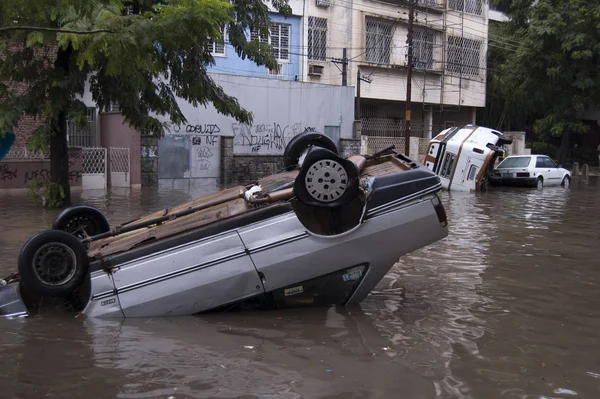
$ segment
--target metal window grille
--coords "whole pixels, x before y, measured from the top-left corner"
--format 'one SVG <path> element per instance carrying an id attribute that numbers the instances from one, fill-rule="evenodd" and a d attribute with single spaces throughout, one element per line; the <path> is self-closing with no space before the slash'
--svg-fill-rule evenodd
<path id="1" fill-rule="evenodd" d="M 432 69 L 433 65 L 433 50 L 435 42 L 435 36 L 434 32 L 422 29 L 413 29 L 413 65 L 415 68 Z"/>
<path id="2" fill-rule="evenodd" d="M 67 139 L 69 147 L 94 147 L 96 144 L 96 107 L 88 107 L 87 109 L 86 116 L 89 124 L 89 128 L 81 128 L 71 121 L 67 121 Z"/>
<path id="3" fill-rule="evenodd" d="M 391 56 L 391 46 L 393 31 L 391 23 L 370 19 L 366 19 L 366 61 L 381 64 L 389 64 Z"/>
<path id="4" fill-rule="evenodd" d="M 211 54 L 216 55 L 225 55 L 225 35 L 226 33 L 225 28 L 220 29 L 222 36 L 218 41 L 212 40 L 208 40 L 207 42 L 207 46 Z"/>
<path id="5" fill-rule="evenodd" d="M 266 38 L 261 36 L 257 31 L 253 30 L 251 33 L 251 40 L 258 40 L 263 43 L 270 44 L 273 48 L 275 57 L 279 61 L 290 61 L 290 42 L 291 26 L 290 24 L 276 23 L 272 22 L 270 26 L 270 35 Z"/>
<path id="6" fill-rule="evenodd" d="M 326 59 L 327 24 L 327 19 L 309 16 L 308 23 L 308 58 L 311 60 L 316 60 L 325 61 Z"/>
<path id="7" fill-rule="evenodd" d="M 467 13 L 477 15 L 483 15 L 483 4 L 482 0 L 449 0 L 448 5 L 450 9 Z"/>
<path id="8" fill-rule="evenodd" d="M 481 47 L 482 43 L 481 41 L 455 36 L 449 36 L 448 39 L 447 62 L 446 69 L 450 72 L 473 76 L 480 76 L 480 71 Z"/>

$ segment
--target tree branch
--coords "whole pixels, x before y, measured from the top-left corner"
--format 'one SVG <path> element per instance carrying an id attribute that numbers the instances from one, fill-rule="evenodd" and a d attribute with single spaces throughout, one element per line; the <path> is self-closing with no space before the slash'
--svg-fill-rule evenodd
<path id="1" fill-rule="evenodd" d="M 0 27 L 0 32 L 19 30 L 43 31 L 47 31 L 61 33 L 80 34 L 82 35 L 100 33 L 116 33 L 115 31 L 104 29 L 89 31 L 81 31 L 65 29 L 57 28 L 42 27 L 28 26 L 9 26 L 7 27 Z"/>

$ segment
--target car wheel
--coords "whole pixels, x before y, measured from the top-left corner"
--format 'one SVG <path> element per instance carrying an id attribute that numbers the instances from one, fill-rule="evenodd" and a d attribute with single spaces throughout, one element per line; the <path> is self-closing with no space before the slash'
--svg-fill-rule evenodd
<path id="1" fill-rule="evenodd" d="M 539 176 L 541 177 L 538 177 L 537 182 L 537 188 L 538 190 L 543 189 L 543 177 Z"/>
<path id="2" fill-rule="evenodd" d="M 567 175 L 565 175 L 561 184 L 561 186 L 565 188 L 569 188 L 570 186 L 571 178 Z"/>
<path id="3" fill-rule="evenodd" d="M 89 262 L 86 250 L 78 238 L 67 232 L 56 230 L 51 230 L 36 234 L 25 243 L 19 255 L 18 262 L 18 270 L 22 285 L 42 296 L 63 297 L 73 293 L 83 282 L 89 270 Z"/>
<path id="4" fill-rule="evenodd" d="M 307 205 L 328 208 L 335 208 L 349 204 L 358 192 L 359 186 L 359 176 L 358 171 L 354 163 L 340 157 L 328 149 L 317 147 L 313 147 L 306 156 L 299 173 L 294 182 L 294 194 L 299 201 Z"/>
<path id="5" fill-rule="evenodd" d="M 287 170 L 291 170 L 298 167 L 300 158 L 306 150 L 313 146 L 321 147 L 327 149 L 336 154 L 339 152 L 334 142 L 328 137 L 320 133 L 314 132 L 304 132 L 295 136 L 287 145 L 283 153 L 284 168 Z"/>
<path id="6" fill-rule="evenodd" d="M 67 208 L 60 213 L 55 219 L 52 226 L 52 230 L 60 230 L 68 232 L 78 238 L 83 239 L 87 236 L 92 236 L 104 233 L 110 231 L 110 226 L 105 216 L 97 209 L 93 207 L 80 205 L 82 206 L 74 206 Z"/>

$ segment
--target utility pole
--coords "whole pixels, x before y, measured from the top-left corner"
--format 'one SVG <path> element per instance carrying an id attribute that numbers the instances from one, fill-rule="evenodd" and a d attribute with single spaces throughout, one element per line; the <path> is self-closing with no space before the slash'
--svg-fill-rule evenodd
<path id="1" fill-rule="evenodd" d="M 348 63 L 347 54 L 347 48 L 343 48 L 343 58 L 341 59 L 335 59 L 337 58 L 332 59 L 333 64 L 338 64 L 338 63 L 342 64 L 342 86 L 347 86 L 347 67 Z"/>
<path id="2" fill-rule="evenodd" d="M 410 130 L 411 119 L 411 91 L 413 59 L 413 31 L 414 9 L 414 4 L 415 0 L 409 0 L 410 2 L 409 16 L 408 33 L 408 59 L 407 82 L 406 102 L 405 127 L 405 155 L 409 156 L 411 129 Z"/>
<path id="3" fill-rule="evenodd" d="M 343 54 L 342 73 L 342 86 L 347 86 L 347 66 L 348 62 L 347 57 L 347 49 L 345 48 L 343 48 Z"/>
<path id="4" fill-rule="evenodd" d="M 357 89 L 355 105 L 355 120 L 360 120 L 361 118 L 361 81 L 363 81 L 370 84 L 372 81 L 372 79 L 363 77 L 360 76 L 360 71 L 357 67 Z"/>

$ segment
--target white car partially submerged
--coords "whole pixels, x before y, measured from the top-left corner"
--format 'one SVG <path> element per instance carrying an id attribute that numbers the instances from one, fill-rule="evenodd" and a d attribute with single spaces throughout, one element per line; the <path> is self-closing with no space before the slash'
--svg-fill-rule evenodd
<path id="1" fill-rule="evenodd" d="M 506 157 L 493 171 L 489 177 L 490 185 L 523 186 L 529 186 L 541 188 L 545 186 L 558 186 L 569 187 L 571 179 L 571 175 L 570 171 L 557 165 L 551 158 L 545 155 L 520 155 Z"/>

